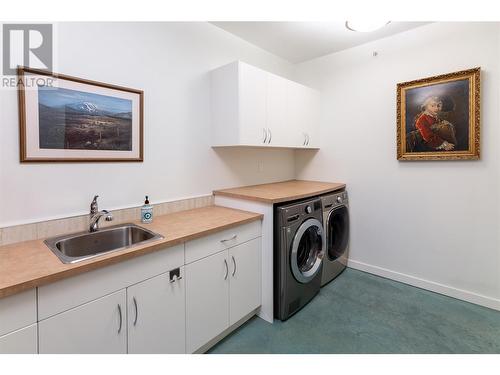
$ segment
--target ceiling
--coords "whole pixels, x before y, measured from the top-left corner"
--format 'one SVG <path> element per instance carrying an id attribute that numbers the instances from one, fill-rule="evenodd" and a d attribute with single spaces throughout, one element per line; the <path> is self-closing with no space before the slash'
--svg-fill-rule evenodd
<path id="1" fill-rule="evenodd" d="M 338 21 L 334 22 L 211 22 L 215 25 L 292 63 L 298 63 L 356 46 L 364 43 L 408 30 L 428 23 L 426 22 L 392 22 L 383 28 L 373 32 L 354 32 L 345 28 L 345 21 Z"/>

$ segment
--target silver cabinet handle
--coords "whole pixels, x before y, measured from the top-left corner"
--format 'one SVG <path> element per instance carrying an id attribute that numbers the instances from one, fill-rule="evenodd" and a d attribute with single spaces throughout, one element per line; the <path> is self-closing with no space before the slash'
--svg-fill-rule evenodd
<path id="1" fill-rule="evenodd" d="M 225 258 L 224 260 L 226 271 L 224 278 L 224 280 L 226 280 L 228 276 L 229 272 L 227 260 Z"/>
<path id="2" fill-rule="evenodd" d="M 304 138 L 303 145 L 304 147 L 306 145 L 307 137 L 306 133 L 303 133 Z"/>
<path id="3" fill-rule="evenodd" d="M 172 283 L 176 282 L 177 280 L 181 280 L 182 278 L 180 268 L 178 268 L 171 270 L 169 273 L 169 282 Z"/>
<path id="4" fill-rule="evenodd" d="M 310 139 L 309 134 L 305 134 L 307 135 L 307 141 L 306 145 L 309 145 Z"/>
<path id="5" fill-rule="evenodd" d="M 270 144 L 272 139 L 272 133 L 270 129 L 268 128 L 269 135 L 269 139 L 267 143 Z"/>
<path id="6" fill-rule="evenodd" d="M 122 322 L 123 324 L 122 315 L 122 311 L 121 306 L 122 305 L 118 304 L 119 321 L 119 323 L 118 333 L 119 335 L 122 329 Z"/>
<path id="7" fill-rule="evenodd" d="M 234 277 L 236 272 L 236 266 L 237 268 L 236 263 L 234 256 L 230 256 L 232 257 L 233 265 L 234 263 L 234 268 L 232 274 L 233 278 Z"/>
<path id="8" fill-rule="evenodd" d="M 178 280 L 180 280 L 184 277 L 180 276 L 176 276 L 176 275 L 170 280 L 168 281 L 171 283 L 173 283 L 177 281 Z"/>
<path id="9" fill-rule="evenodd" d="M 237 234 L 235 234 L 229 238 L 220 240 L 221 243 L 224 243 L 229 241 L 234 240 L 237 238 Z"/>
<path id="10" fill-rule="evenodd" d="M 263 129 L 264 138 L 263 141 L 264 144 L 267 143 L 267 138 L 268 136 L 267 131 L 264 127 Z"/>
<path id="11" fill-rule="evenodd" d="M 133 297 L 133 301 L 135 309 L 135 318 L 133 324 L 135 326 L 136 326 L 138 318 L 138 309 L 137 302 L 135 297 Z"/>

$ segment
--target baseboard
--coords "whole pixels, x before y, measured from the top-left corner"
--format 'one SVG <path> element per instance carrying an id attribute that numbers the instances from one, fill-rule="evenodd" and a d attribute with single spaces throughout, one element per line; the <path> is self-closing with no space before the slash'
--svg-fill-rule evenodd
<path id="1" fill-rule="evenodd" d="M 500 299 L 498 299 L 482 295 L 430 281 L 377 266 L 367 264 L 359 261 L 348 259 L 348 267 L 400 282 L 434 292 L 479 305 L 500 311 Z"/>

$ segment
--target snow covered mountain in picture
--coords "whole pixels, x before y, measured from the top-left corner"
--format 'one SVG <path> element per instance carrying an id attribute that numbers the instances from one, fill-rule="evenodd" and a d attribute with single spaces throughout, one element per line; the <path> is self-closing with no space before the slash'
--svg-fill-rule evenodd
<path id="1" fill-rule="evenodd" d="M 98 116 L 107 116 L 120 118 L 127 119 L 132 119 L 132 112 L 118 112 L 107 110 L 102 110 L 95 104 L 91 102 L 85 101 L 83 102 L 73 103 L 64 106 L 65 112 L 76 112 L 87 115 Z"/>
<path id="2" fill-rule="evenodd" d="M 98 114 L 99 110 L 97 106 L 93 103 L 85 101 L 82 102 L 66 105 L 67 108 L 89 114 Z"/>
<path id="3" fill-rule="evenodd" d="M 39 139 L 40 148 L 51 149 L 82 149 L 128 151 L 132 150 L 132 101 L 116 96 L 111 96 L 57 87 L 58 88 L 38 87 Z"/>

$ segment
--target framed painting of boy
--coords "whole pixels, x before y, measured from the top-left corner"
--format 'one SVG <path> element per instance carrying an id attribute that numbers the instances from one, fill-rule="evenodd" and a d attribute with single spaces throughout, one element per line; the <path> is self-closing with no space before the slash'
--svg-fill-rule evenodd
<path id="1" fill-rule="evenodd" d="M 480 67 L 397 84 L 397 160 L 450 160 L 479 159 L 480 153 Z"/>

